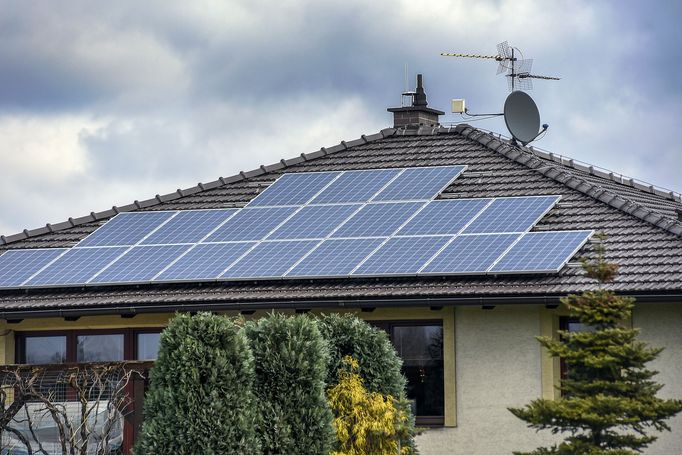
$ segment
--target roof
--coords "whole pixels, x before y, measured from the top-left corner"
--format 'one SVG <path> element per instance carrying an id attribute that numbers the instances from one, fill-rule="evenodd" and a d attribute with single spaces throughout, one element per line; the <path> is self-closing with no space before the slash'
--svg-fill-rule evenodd
<path id="1" fill-rule="evenodd" d="M 72 246 L 120 211 L 241 207 L 284 172 L 337 170 L 467 164 L 467 171 L 443 192 L 443 198 L 472 198 L 561 194 L 562 200 L 533 230 L 564 230 L 593 229 L 607 233 L 608 259 L 620 264 L 620 275 L 610 287 L 619 292 L 659 298 L 682 294 L 682 223 L 677 218 L 677 211 L 682 209 L 679 196 L 544 152 L 514 145 L 503 139 L 466 125 L 452 127 L 384 129 L 379 133 L 268 166 L 144 201 L 10 236 L 0 238 L 0 249 Z M 579 268 L 570 264 L 557 275 L 387 278 L 184 284 L 163 284 L 108 287 L 10 291 L 0 292 L 0 317 L 44 311 L 93 310 L 113 312 L 187 308 L 197 306 L 231 308 L 284 305 L 375 304 L 424 303 L 502 301 L 531 301 L 534 297 L 543 301 L 596 286 Z M 578 255 L 591 255 L 592 247 L 588 243 Z"/>

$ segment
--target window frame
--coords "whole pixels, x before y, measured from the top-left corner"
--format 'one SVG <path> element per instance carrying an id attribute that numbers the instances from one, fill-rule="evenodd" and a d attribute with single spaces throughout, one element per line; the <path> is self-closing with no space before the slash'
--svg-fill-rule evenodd
<path id="1" fill-rule="evenodd" d="M 20 364 L 24 364 L 26 360 L 26 339 L 32 337 L 66 336 L 66 356 L 64 364 L 68 364 L 85 363 L 77 361 L 77 336 L 100 335 L 123 335 L 123 359 L 120 361 L 128 361 L 137 360 L 137 335 L 140 333 L 159 333 L 163 331 L 164 327 L 146 327 L 142 328 L 102 329 L 77 329 L 16 331 L 15 354 L 16 363 Z"/>
<path id="2" fill-rule="evenodd" d="M 366 320 L 366 322 L 375 327 L 385 331 L 389 337 L 392 344 L 393 342 L 393 327 L 440 326 L 443 334 L 443 338 L 445 338 L 443 319 L 397 319 L 396 320 L 388 319 Z M 445 396 L 446 375 L 445 366 L 445 345 L 443 345 L 441 353 L 441 359 L 443 371 L 442 393 L 443 401 L 443 415 L 437 416 L 423 416 L 415 415 L 415 422 L 417 426 L 436 427 L 442 427 L 445 423 L 445 413 L 446 409 Z"/>

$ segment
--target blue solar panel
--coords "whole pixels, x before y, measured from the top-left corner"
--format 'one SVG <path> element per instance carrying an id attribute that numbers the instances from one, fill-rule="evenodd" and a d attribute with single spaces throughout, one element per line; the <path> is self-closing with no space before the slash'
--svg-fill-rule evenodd
<path id="1" fill-rule="evenodd" d="M 393 238 L 383 245 L 356 270 L 352 275 L 377 275 L 416 274 L 430 258 L 438 252 L 442 246 L 448 242 L 449 237 L 405 237 L 401 238 Z"/>
<path id="2" fill-rule="evenodd" d="M 346 171 L 342 175 L 310 202 L 313 204 L 334 203 L 355 202 L 367 202 L 393 178 L 400 172 L 400 169 L 385 169 L 381 170 L 353 171 Z"/>
<path id="3" fill-rule="evenodd" d="M 489 235 L 461 235 L 457 237 L 424 268 L 421 273 L 430 274 L 479 273 L 484 273 L 519 236 L 519 234 L 493 234 Z"/>
<path id="4" fill-rule="evenodd" d="M 350 239 L 334 240 L 330 239 L 325 241 L 285 276 L 290 277 L 327 277 L 348 276 L 358 264 L 382 243 L 383 239 Z"/>
<path id="5" fill-rule="evenodd" d="M 155 278 L 154 281 L 206 279 L 213 279 L 217 278 L 234 262 L 243 254 L 247 252 L 251 247 L 255 245 L 255 242 L 245 242 L 243 243 L 199 244 L 196 246 L 171 266 Z"/>
<path id="6" fill-rule="evenodd" d="M 467 234 L 474 233 L 491 233 L 524 232 L 528 230 L 535 225 L 544 214 L 556 204 L 560 197 L 558 196 L 540 196 L 538 197 L 498 198 L 493 201 L 476 219 L 473 223 L 466 228 L 463 233 Z"/>
<path id="7" fill-rule="evenodd" d="M 490 201 L 490 199 L 463 199 L 459 200 L 442 200 L 432 201 L 402 228 L 397 235 L 427 235 L 456 234 L 480 212 Z"/>
<path id="8" fill-rule="evenodd" d="M 68 251 L 27 283 L 30 286 L 69 284 L 80 284 L 85 283 L 108 264 L 126 251 L 129 247 L 102 247 L 100 248 L 76 248 Z"/>
<path id="9" fill-rule="evenodd" d="M 246 208 L 242 209 L 205 240 L 205 242 L 244 241 L 260 240 L 296 211 L 297 207 L 274 207 L 272 208 Z"/>
<path id="10" fill-rule="evenodd" d="M 400 200 L 422 200 L 431 199 L 436 196 L 465 169 L 465 166 L 444 166 L 440 167 L 414 168 L 407 169 L 376 196 L 373 200 L 377 201 Z"/>
<path id="11" fill-rule="evenodd" d="M 0 286 L 7 287 L 19 286 L 29 278 L 67 250 L 61 248 L 57 249 L 43 249 L 9 250 L 0 256 Z"/>
<path id="12" fill-rule="evenodd" d="M 558 272 L 563 265 L 570 259 L 592 234 L 592 231 L 558 231 L 556 232 L 534 232 L 528 233 L 505 254 L 491 270 L 491 272 Z"/>
<path id="13" fill-rule="evenodd" d="M 352 204 L 350 205 L 330 205 L 308 206 L 304 207 L 291 218 L 278 228 L 268 239 L 302 239 L 323 238 L 327 236 L 346 219 L 350 217 L 352 213 L 360 208 L 361 204 Z"/>
<path id="14" fill-rule="evenodd" d="M 79 243 L 76 247 L 91 246 L 128 246 L 137 244 L 141 240 L 164 222 L 173 216 L 176 212 L 130 212 L 130 213 L 120 213 Z"/>
<path id="15" fill-rule="evenodd" d="M 93 279 L 90 281 L 93 283 L 113 283 L 149 281 L 175 259 L 190 247 L 186 245 L 169 245 L 165 246 L 138 246 L 133 248 L 121 257 Z"/>
<path id="16" fill-rule="evenodd" d="M 197 210 L 180 212 L 151 235 L 140 244 L 170 244 L 193 243 L 198 242 L 231 216 L 236 213 L 239 209 L 224 209 L 220 210 Z"/>
<path id="17" fill-rule="evenodd" d="M 391 235 L 415 213 L 425 203 L 419 202 L 407 202 L 403 203 L 393 203 L 371 204 L 366 205 L 335 232 L 332 236 L 336 238 L 345 237 L 370 237 L 375 236 L 382 237 L 386 237 Z"/>
<path id="18" fill-rule="evenodd" d="M 280 241 L 276 242 L 265 242 L 261 243 L 244 257 L 237 262 L 224 273 L 221 278 L 281 278 L 285 272 L 316 245 L 320 242 L 318 241 Z"/>
<path id="19" fill-rule="evenodd" d="M 342 172 L 315 172 L 313 173 L 307 173 L 285 174 L 278 179 L 267 189 L 248 204 L 250 206 L 269 206 L 292 205 L 302 205 L 307 202 Z"/>

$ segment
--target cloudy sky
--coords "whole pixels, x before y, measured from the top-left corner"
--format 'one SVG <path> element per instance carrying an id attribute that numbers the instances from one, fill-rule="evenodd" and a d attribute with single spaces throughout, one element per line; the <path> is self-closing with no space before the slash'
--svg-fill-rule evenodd
<path id="1" fill-rule="evenodd" d="M 392 124 L 386 108 L 400 104 L 405 64 L 409 64 L 411 86 L 416 72 L 423 72 L 430 106 L 447 111 L 450 98 L 465 98 L 471 111 L 500 111 L 508 90 L 503 77 L 496 75 L 494 62 L 440 58 L 441 51 L 494 53 L 496 43 L 507 40 L 535 60 L 533 72 L 562 76 L 561 82 L 537 82 L 531 94 L 539 105 L 542 121 L 551 125 L 541 147 L 682 192 L 682 154 L 678 130 L 682 116 L 680 2 L 613 1 L 451 0 L 398 1 L 250 0 L 117 1 L 63 0 L 59 2 L 0 0 L 0 233 L 8 234 L 146 198 L 225 176 L 372 133 Z M 506 133 L 502 121 L 476 121 L 475 126 Z M 443 122 L 461 122 L 461 117 L 449 113 Z"/>

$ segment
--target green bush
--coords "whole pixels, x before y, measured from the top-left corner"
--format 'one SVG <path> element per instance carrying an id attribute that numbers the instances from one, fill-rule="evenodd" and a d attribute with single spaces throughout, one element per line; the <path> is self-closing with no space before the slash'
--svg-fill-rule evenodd
<path id="1" fill-rule="evenodd" d="M 329 346 L 330 353 L 327 371 L 327 387 L 332 388 L 338 384 L 338 371 L 343 368 L 343 360 L 347 355 L 357 360 L 359 367 L 358 372 L 363 381 L 364 385 L 368 391 L 393 396 L 397 401 L 397 408 L 409 416 L 403 428 L 399 429 L 398 433 L 405 435 L 401 442 L 403 446 L 409 447 L 409 453 L 416 453 L 413 440 L 415 431 L 414 426 L 414 418 L 411 414 L 411 409 L 405 393 L 406 380 L 401 371 L 402 361 L 396 352 L 387 334 L 382 330 L 375 328 L 353 315 L 346 315 L 331 314 L 322 317 L 320 321 L 320 329 Z"/>
<path id="2" fill-rule="evenodd" d="M 260 453 L 255 431 L 256 417 L 253 394 L 254 373 L 253 358 L 246 338 L 229 319 L 207 313 L 201 313 L 195 316 L 177 315 L 161 335 L 159 355 L 155 365 L 150 374 L 151 384 L 145 400 L 145 419 L 135 451 L 138 455 L 160 454 L 225 454 L 229 453 L 250 454 Z"/>
<path id="3" fill-rule="evenodd" d="M 258 399 L 259 417 L 257 428 L 263 452 L 267 454 L 305 455 L 328 454 L 334 439 L 332 416 L 325 397 L 325 381 L 328 356 L 326 344 L 318 329 L 316 321 L 305 316 L 288 317 L 274 313 L 264 318 L 247 323 L 245 329 L 254 355 L 256 368 L 256 382 L 255 393 Z"/>

